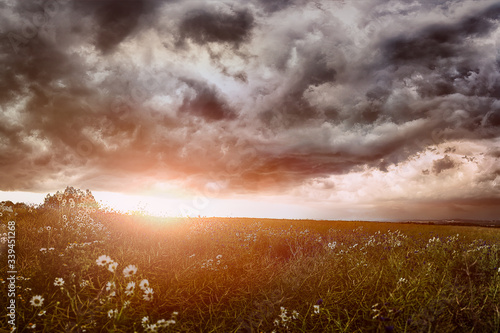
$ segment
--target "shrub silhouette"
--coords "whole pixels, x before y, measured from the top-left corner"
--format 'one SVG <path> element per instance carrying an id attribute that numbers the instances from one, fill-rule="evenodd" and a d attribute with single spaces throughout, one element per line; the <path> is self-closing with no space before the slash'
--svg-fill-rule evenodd
<path id="1" fill-rule="evenodd" d="M 57 191 L 54 195 L 49 194 L 45 197 L 44 202 L 41 208 L 51 208 L 58 209 L 62 206 L 66 205 L 70 205 L 71 201 L 74 201 L 75 205 L 83 205 L 89 208 L 98 208 L 98 204 L 90 190 L 85 190 L 85 191 L 68 186 L 63 193 Z"/>

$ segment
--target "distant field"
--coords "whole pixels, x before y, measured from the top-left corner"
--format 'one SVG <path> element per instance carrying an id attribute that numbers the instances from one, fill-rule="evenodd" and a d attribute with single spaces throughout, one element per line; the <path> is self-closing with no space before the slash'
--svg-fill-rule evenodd
<path id="1" fill-rule="evenodd" d="M 24 209 L 4 213 L 1 218 L 2 274 L 1 304 L 9 304 L 7 264 L 9 221 L 15 226 L 15 248 L 17 275 L 15 320 L 19 331 L 32 332 L 500 332 L 500 229 L 473 226 L 433 225 L 410 223 L 384 223 L 372 222 L 210 218 L 188 219 L 165 219 L 107 213 L 79 207 L 57 209 Z M 2 330 L 10 330 L 9 317 L 2 313 Z"/>

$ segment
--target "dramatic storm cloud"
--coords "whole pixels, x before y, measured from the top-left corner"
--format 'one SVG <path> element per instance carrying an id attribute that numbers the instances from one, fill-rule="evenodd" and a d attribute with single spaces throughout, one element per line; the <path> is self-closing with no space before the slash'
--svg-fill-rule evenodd
<path id="1" fill-rule="evenodd" d="M 317 210 L 316 218 L 443 218 L 447 217 L 500 218 L 500 5 L 493 1 L 347 1 L 177 1 L 171 0 L 105 1 L 48 0 L 44 1 L 5 1 L 0 4 L 2 40 L 0 47 L 0 162 L 0 190 L 45 192 L 71 185 L 96 190 L 121 192 L 157 190 L 164 184 L 221 198 L 275 196 L 294 204 L 305 204 Z"/>

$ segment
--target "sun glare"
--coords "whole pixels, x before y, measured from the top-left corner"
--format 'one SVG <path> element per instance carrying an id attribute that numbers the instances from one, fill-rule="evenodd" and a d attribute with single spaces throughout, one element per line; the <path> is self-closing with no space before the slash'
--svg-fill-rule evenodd
<path id="1" fill-rule="evenodd" d="M 177 206 L 182 205 L 184 200 L 176 198 L 161 196 L 137 195 L 98 191 L 93 193 L 96 200 L 106 207 L 126 213 L 127 212 L 142 212 L 148 215 L 157 216 L 177 216 L 179 215 Z"/>

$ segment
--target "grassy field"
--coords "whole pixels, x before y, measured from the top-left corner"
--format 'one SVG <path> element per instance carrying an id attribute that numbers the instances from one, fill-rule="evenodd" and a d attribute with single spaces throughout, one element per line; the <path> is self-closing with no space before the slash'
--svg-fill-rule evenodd
<path id="1" fill-rule="evenodd" d="M 75 207 L 64 207 L 59 209 L 24 209 L 3 213 L 1 219 L 2 279 L 1 304 L 9 304 L 7 253 L 9 226 L 15 225 L 16 284 L 15 309 L 17 329 L 24 332 L 500 332 L 500 229 L 476 227 L 363 222 L 341 222 L 288 220 L 200 218 L 196 219 L 165 219 L 123 215 Z M 11 329 L 4 311 L 1 324 L 2 331 Z"/>

